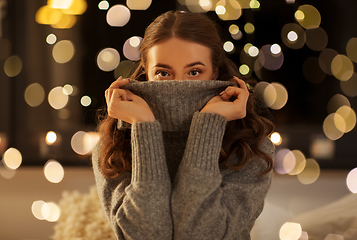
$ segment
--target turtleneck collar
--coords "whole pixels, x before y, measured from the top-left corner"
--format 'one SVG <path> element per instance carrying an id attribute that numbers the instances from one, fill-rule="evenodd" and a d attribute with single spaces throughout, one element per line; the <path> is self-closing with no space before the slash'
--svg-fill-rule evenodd
<path id="1" fill-rule="evenodd" d="M 195 112 L 200 111 L 211 98 L 218 95 L 221 92 L 227 87 L 235 84 L 229 81 L 207 80 L 171 80 L 149 81 L 141 82 L 143 81 L 130 80 L 129 84 L 125 85 L 123 88 L 131 91 L 135 94 L 143 98 L 149 105 L 157 121 L 159 121 L 163 131 L 188 131 L 190 127 L 192 117 Z M 118 129 L 130 128 L 130 124 L 118 120 Z"/>

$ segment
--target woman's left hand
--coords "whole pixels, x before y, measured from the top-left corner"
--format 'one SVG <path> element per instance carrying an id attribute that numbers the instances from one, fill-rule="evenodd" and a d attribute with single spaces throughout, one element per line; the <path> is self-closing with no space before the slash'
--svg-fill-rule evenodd
<path id="1" fill-rule="evenodd" d="M 246 111 L 247 103 L 249 95 L 249 92 L 246 85 L 244 81 L 236 77 L 233 78 L 237 83 L 239 87 L 235 87 L 231 86 L 227 87 L 219 96 L 214 97 L 208 101 L 204 108 L 200 112 L 206 112 L 218 114 L 224 117 L 229 121 L 240 119 L 244 118 L 246 115 Z M 230 101 L 231 97 L 236 97 L 235 101 Z"/>

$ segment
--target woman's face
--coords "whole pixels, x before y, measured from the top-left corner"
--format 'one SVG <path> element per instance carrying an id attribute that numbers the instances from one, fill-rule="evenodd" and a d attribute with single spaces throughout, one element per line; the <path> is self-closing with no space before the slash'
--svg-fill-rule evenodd
<path id="1" fill-rule="evenodd" d="M 205 46 L 194 42 L 188 41 L 173 37 L 167 40 L 160 42 L 149 49 L 147 55 L 147 77 L 149 81 L 162 80 L 216 80 L 219 71 L 213 69 L 211 58 L 211 50 Z"/>

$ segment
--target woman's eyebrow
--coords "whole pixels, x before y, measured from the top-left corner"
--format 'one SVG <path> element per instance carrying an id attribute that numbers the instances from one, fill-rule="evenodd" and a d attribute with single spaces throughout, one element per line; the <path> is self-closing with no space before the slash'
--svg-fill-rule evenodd
<path id="1" fill-rule="evenodd" d="M 172 69 L 172 67 L 166 64 L 163 64 L 159 63 L 155 65 L 154 64 L 153 68 L 158 67 L 169 69 Z"/>
<path id="2" fill-rule="evenodd" d="M 186 65 L 185 68 L 194 67 L 192 66 L 198 65 L 207 66 L 205 64 L 200 61 L 196 61 L 198 62 L 194 62 Z"/>

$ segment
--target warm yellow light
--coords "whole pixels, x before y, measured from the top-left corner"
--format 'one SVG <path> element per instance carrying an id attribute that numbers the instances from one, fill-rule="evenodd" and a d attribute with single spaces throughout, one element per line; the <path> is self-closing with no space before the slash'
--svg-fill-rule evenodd
<path id="1" fill-rule="evenodd" d="M 271 134 L 270 138 L 272 142 L 276 145 L 280 145 L 282 143 L 282 139 L 280 134 L 277 132 L 275 132 Z"/>
<path id="2" fill-rule="evenodd" d="M 230 41 L 226 41 L 223 46 L 224 50 L 227 52 L 232 52 L 234 49 L 234 44 Z"/>
<path id="3" fill-rule="evenodd" d="M 311 29 L 318 28 L 321 22 L 321 16 L 319 12 L 316 8 L 311 5 L 307 4 L 303 5 L 301 5 L 295 15 L 296 18 L 300 25 L 306 29 Z"/>
<path id="4" fill-rule="evenodd" d="M 22 70 L 22 62 L 19 56 L 13 55 L 6 59 L 5 63 L 4 64 L 4 68 L 5 74 L 9 77 L 14 77 L 18 75 Z"/>
<path id="5" fill-rule="evenodd" d="M 333 75 L 338 79 L 342 81 L 348 81 L 352 76 L 354 72 L 354 66 L 350 59 L 347 56 L 340 54 L 336 56 L 335 56 L 332 61 L 331 64 L 331 70 Z"/>
<path id="6" fill-rule="evenodd" d="M 80 101 L 82 106 L 86 107 L 90 105 L 92 102 L 91 98 L 88 96 L 84 96 L 80 99 L 82 100 Z"/>
<path id="7" fill-rule="evenodd" d="M 300 10 L 297 10 L 295 13 L 295 18 L 298 20 L 303 20 L 305 18 L 305 14 Z"/>
<path id="8" fill-rule="evenodd" d="M 108 1 L 104 0 L 102 1 L 98 4 L 98 8 L 101 10 L 108 10 L 109 6 L 109 5 Z"/>
<path id="9" fill-rule="evenodd" d="M 243 48 L 246 53 L 248 54 L 249 53 L 249 49 L 254 46 L 252 45 L 254 44 L 248 43 L 246 44 L 245 44 Z"/>
<path id="10" fill-rule="evenodd" d="M 243 75 L 247 75 L 250 71 L 250 69 L 248 65 L 244 64 L 242 64 L 239 68 L 239 72 Z"/>
<path id="11" fill-rule="evenodd" d="M 63 93 L 67 95 L 71 95 L 74 91 L 74 89 L 72 85 L 68 84 L 64 85 L 63 89 Z"/>
<path id="12" fill-rule="evenodd" d="M 51 145 L 56 142 L 57 138 L 57 134 L 53 131 L 49 131 L 46 135 L 46 143 L 49 145 Z"/>
<path id="13" fill-rule="evenodd" d="M 348 173 L 346 181 L 347 186 L 349 190 L 353 193 L 357 193 L 357 168 L 352 169 L 349 173 Z"/>
<path id="14" fill-rule="evenodd" d="M 64 108 L 67 104 L 69 99 L 68 95 L 64 94 L 63 91 L 63 87 L 58 86 L 58 87 L 53 88 L 49 93 L 48 97 L 48 101 L 52 108 L 57 109 L 57 110 L 60 109 Z"/>
<path id="15" fill-rule="evenodd" d="M 248 22 L 248 23 L 245 24 L 244 29 L 246 33 L 251 34 L 255 31 L 255 28 L 253 24 Z"/>
<path id="16" fill-rule="evenodd" d="M 284 223 L 280 229 L 279 234 L 280 240 L 297 240 L 300 238 L 302 231 L 301 225 L 299 223 L 287 222 L 285 223 Z"/>
<path id="17" fill-rule="evenodd" d="M 277 54 L 281 53 L 281 48 L 279 44 L 273 44 L 272 46 L 271 44 L 270 50 L 273 54 L 277 55 Z"/>
<path id="18" fill-rule="evenodd" d="M 61 64 L 69 62 L 73 57 L 75 52 L 75 50 L 74 46 L 72 42 L 68 40 L 63 40 L 61 41 L 56 43 L 54 47 L 53 48 L 52 53 L 53 57 L 56 62 Z"/>
<path id="19" fill-rule="evenodd" d="M 70 6 L 69 7 L 62 10 L 63 13 L 71 15 L 83 15 L 87 8 L 87 4 L 86 0 L 73 0 Z"/>
<path id="20" fill-rule="evenodd" d="M 47 2 L 47 6 L 48 4 L 51 8 L 60 9 L 64 9 L 69 8 L 73 1 L 74 0 L 48 0 Z"/>
<path id="21" fill-rule="evenodd" d="M 357 63 L 357 38 L 355 37 L 356 38 L 351 38 L 348 42 L 346 46 L 346 51 L 347 55 L 353 62 Z"/>
<path id="22" fill-rule="evenodd" d="M 239 30 L 239 28 L 236 24 L 232 24 L 231 26 L 230 24 L 229 31 L 230 33 L 234 35 L 234 34 L 238 34 Z"/>
<path id="23" fill-rule="evenodd" d="M 38 106 L 44 101 L 45 97 L 45 92 L 42 86 L 38 83 L 33 83 L 27 87 L 25 91 L 24 96 L 26 103 L 32 107 L 36 107 Z"/>
<path id="24" fill-rule="evenodd" d="M 61 164 L 55 160 L 48 160 L 45 165 L 44 168 L 44 174 L 47 180 L 52 183 L 57 183 L 61 182 L 64 177 L 64 170 Z"/>
<path id="25" fill-rule="evenodd" d="M 122 27 L 126 25 L 129 21 L 131 16 L 130 10 L 125 6 L 121 5 L 114 5 L 108 10 L 106 18 L 107 22 L 110 26 L 117 27 Z"/>
<path id="26" fill-rule="evenodd" d="M 250 8 L 255 9 L 261 8 L 260 7 L 260 2 L 256 0 L 251 0 L 249 4 L 250 6 Z"/>
<path id="27" fill-rule="evenodd" d="M 117 50 L 113 48 L 105 48 L 98 54 L 97 59 L 97 64 L 99 68 L 103 71 L 107 71 L 108 72 L 114 70 L 119 64 L 120 60 L 120 56 Z"/>
<path id="28" fill-rule="evenodd" d="M 15 148 L 8 148 L 3 155 L 3 162 L 6 167 L 13 170 L 19 168 L 22 162 L 22 156 L 20 152 L 20 151 Z"/>
<path id="29" fill-rule="evenodd" d="M 46 42 L 49 44 L 54 44 L 57 40 L 57 38 L 55 34 L 52 33 L 48 35 L 46 39 Z"/>
<path id="30" fill-rule="evenodd" d="M 126 5 L 127 5 L 129 9 L 134 10 L 145 10 L 149 8 L 152 2 L 152 0 L 126 0 Z"/>
<path id="31" fill-rule="evenodd" d="M 259 52 L 259 49 L 255 46 L 253 46 L 248 49 L 248 53 L 251 57 L 255 57 L 258 56 Z"/>
<path id="32" fill-rule="evenodd" d="M 55 24 L 61 20 L 62 14 L 61 10 L 52 8 L 48 5 L 46 5 L 37 10 L 35 17 L 36 22 L 40 24 L 51 25 L 51 24 Z"/>

